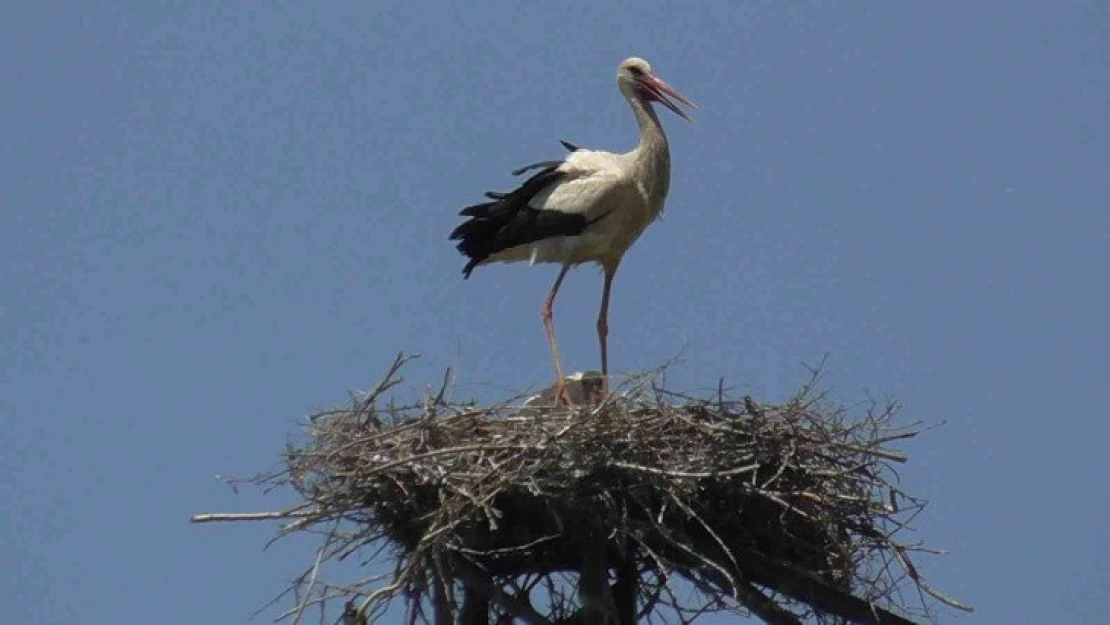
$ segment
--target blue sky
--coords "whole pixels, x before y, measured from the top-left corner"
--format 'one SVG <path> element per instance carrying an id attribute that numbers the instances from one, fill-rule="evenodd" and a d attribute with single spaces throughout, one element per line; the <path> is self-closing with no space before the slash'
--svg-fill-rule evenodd
<path id="1" fill-rule="evenodd" d="M 827 352 L 827 387 L 845 402 L 873 393 L 901 399 L 904 419 L 948 424 L 903 447 L 914 457 L 903 474 L 907 486 L 933 501 L 916 525 L 922 538 L 951 554 L 921 562 L 934 584 L 977 605 L 976 615 L 942 617 L 942 622 L 1101 623 L 1110 604 L 1110 550 L 1106 391 L 1110 369 L 1110 213 L 1110 8 L 1104 3 L 1015 0 L 960 3 L 597 2 L 452 4 L 381 2 L 193 2 L 8 3 L 0 12 L 0 212 L 0 622 L 21 624 L 242 623 L 304 564 L 309 543 L 296 541 L 263 551 L 271 526 L 190 526 L 191 513 L 278 508 L 287 497 L 231 493 L 214 474 L 250 474 L 271 466 L 298 418 L 370 385 L 399 350 L 421 353 L 400 393 L 410 397 L 457 365 L 459 396 L 486 398 L 549 382 L 550 366 L 537 311 L 556 269 L 497 265 L 461 281 L 462 259 L 446 239 L 460 207 L 513 182 L 511 168 L 562 154 L 557 139 L 623 152 L 635 144 L 635 126 L 614 85 L 615 65 L 634 53 L 701 106 L 692 125 L 665 114 L 675 164 L 667 212 L 632 249 L 615 281 L 609 342 L 615 372 L 639 371 L 683 354 L 669 378 L 679 388 L 709 387 L 719 379 L 766 400 L 785 397 Z M 598 367 L 593 323 L 601 287 L 596 270 L 573 271 L 555 309 L 564 361 L 570 370 Z"/>

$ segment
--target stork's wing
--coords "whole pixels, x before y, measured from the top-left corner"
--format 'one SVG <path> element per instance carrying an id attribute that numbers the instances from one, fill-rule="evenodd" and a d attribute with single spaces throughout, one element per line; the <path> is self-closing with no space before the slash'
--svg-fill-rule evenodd
<path id="1" fill-rule="evenodd" d="M 606 198 L 620 187 L 619 169 L 613 166 L 611 155 L 577 149 L 564 160 L 539 163 L 517 171 L 522 172 L 535 168 L 540 169 L 514 190 L 506 193 L 489 192 L 485 195 L 492 201 L 466 207 L 459 213 L 470 218 L 454 229 L 449 238 L 459 241 L 456 248 L 470 259 L 462 271 L 467 278 L 477 265 L 492 255 L 507 249 L 552 237 L 580 235 L 591 223 L 605 216 Z"/>
<path id="2" fill-rule="evenodd" d="M 582 151 L 576 151 L 557 169 L 566 175 L 557 182 L 546 186 L 535 194 L 528 202 L 529 208 L 543 212 L 583 217 L 585 221 L 583 228 L 571 234 L 577 235 L 594 223 L 602 219 L 612 211 L 626 203 L 627 193 L 633 189 L 620 169 L 609 162 L 610 154 Z M 590 158 L 596 154 L 603 158 Z"/>

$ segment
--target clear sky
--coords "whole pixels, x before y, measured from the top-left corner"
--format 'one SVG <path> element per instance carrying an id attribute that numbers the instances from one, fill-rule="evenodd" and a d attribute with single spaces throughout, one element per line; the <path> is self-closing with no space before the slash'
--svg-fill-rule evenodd
<path id="1" fill-rule="evenodd" d="M 0 622 L 15 624 L 241 624 L 307 562 L 307 542 L 263 548 L 273 526 L 191 526 L 190 513 L 280 508 L 289 497 L 231 493 L 214 475 L 254 473 L 272 465 L 297 419 L 373 383 L 398 350 L 422 353 L 399 394 L 410 397 L 457 364 L 460 396 L 485 398 L 551 381 L 538 310 L 555 268 L 500 265 L 461 280 L 462 259 L 446 239 L 459 208 L 512 183 L 511 168 L 563 154 L 557 139 L 620 152 L 635 145 L 635 125 L 614 84 L 617 63 L 636 54 L 701 106 L 693 125 L 664 113 L 674 157 L 668 212 L 634 246 L 616 279 L 611 317 L 611 361 L 616 372 L 644 370 L 682 353 L 669 380 L 687 390 L 726 382 L 765 401 L 785 397 L 827 352 L 827 386 L 845 402 L 890 394 L 905 403 L 904 419 L 948 424 L 903 447 L 914 457 L 903 473 L 906 485 L 934 502 L 916 524 L 921 537 L 951 554 L 920 563 L 936 585 L 976 605 L 977 614 L 942 621 L 988 623 L 1102 623 L 1110 606 L 1110 549 L 1106 395 L 1110 374 L 1110 5 L 1101 0 L 896 3 L 662 2 L 421 3 L 377 2 L 7 2 L 0 14 L 0 523 Z M 595 269 L 573 271 L 555 311 L 567 369 L 598 368 L 593 325 L 601 283 Z"/>

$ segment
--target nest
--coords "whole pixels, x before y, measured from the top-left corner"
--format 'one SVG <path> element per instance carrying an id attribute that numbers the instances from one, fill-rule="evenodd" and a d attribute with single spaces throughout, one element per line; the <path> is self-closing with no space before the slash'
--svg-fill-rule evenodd
<path id="1" fill-rule="evenodd" d="M 676 611 L 686 619 L 711 609 L 754 614 L 768 623 L 799 623 L 810 616 L 827 622 L 911 623 L 937 603 L 969 609 L 928 586 L 910 559 L 921 547 L 900 542 L 901 531 L 925 504 L 900 490 L 892 466 L 907 460 L 889 444 L 918 434 L 919 428 L 894 428 L 895 405 L 870 403 L 854 418 L 815 391 L 816 374 L 795 396 L 778 405 L 760 404 L 750 397 L 731 399 L 721 390 L 701 399 L 661 389 L 658 372 L 633 379 L 595 405 L 570 407 L 523 407 L 515 400 L 488 407 L 447 402 L 444 390 L 411 405 L 383 405 L 383 393 L 399 381 L 400 356 L 376 390 L 347 406 L 313 415 L 307 423 L 307 438 L 289 447 L 282 469 L 257 481 L 294 488 L 302 504 L 264 518 L 289 518 L 283 533 L 313 531 L 325 535 L 315 565 L 297 580 L 296 616 L 308 605 L 344 597 L 348 623 L 377 614 L 395 597 L 407 599 L 410 617 L 443 622 L 488 623 L 490 615 L 533 623 L 613 622 L 625 625 Z M 394 565 L 385 578 L 330 585 L 317 576 L 321 563 L 372 549 L 366 560 Z M 696 589 L 694 600 L 675 590 L 681 579 Z M 537 598 L 548 602 L 544 611 L 532 607 Z"/>

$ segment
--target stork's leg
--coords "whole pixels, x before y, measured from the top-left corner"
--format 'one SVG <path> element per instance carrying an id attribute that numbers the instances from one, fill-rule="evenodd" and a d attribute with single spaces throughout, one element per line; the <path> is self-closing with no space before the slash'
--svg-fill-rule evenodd
<path id="1" fill-rule="evenodd" d="M 608 391 L 608 357 L 607 348 L 608 326 L 607 319 L 612 282 L 620 261 L 603 264 L 603 290 L 597 325 L 597 330 L 599 341 L 602 372 L 602 386 L 601 393 L 604 397 Z"/>
<path id="2" fill-rule="evenodd" d="M 546 332 L 556 376 L 556 380 L 554 397 L 557 403 L 561 402 L 567 404 L 571 403 L 564 385 L 564 378 L 559 359 L 553 321 L 553 303 L 559 289 L 570 266 L 569 264 L 562 267 L 541 309 L 541 316 Z"/>

